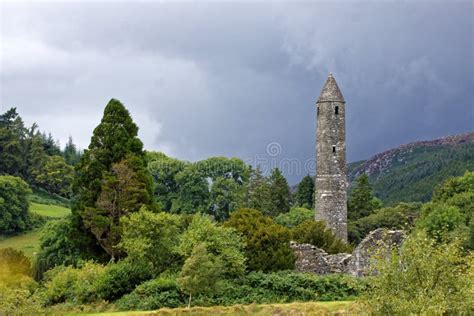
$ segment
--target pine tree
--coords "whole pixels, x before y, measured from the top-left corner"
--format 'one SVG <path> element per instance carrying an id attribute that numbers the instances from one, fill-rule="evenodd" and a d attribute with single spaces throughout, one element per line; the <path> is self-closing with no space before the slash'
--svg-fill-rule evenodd
<path id="1" fill-rule="evenodd" d="M 274 217 L 281 213 L 286 213 L 290 210 L 291 192 L 288 183 L 286 179 L 278 168 L 272 170 L 272 172 L 269 179 L 270 183 L 270 194 L 271 206 L 267 214 Z"/>
<path id="2" fill-rule="evenodd" d="M 314 178 L 308 175 L 307 174 L 301 181 L 298 185 L 296 193 L 296 202 L 298 206 L 301 206 L 309 209 L 313 209 L 314 205 Z"/>
<path id="3" fill-rule="evenodd" d="M 348 218 L 351 220 L 356 220 L 360 218 L 365 217 L 373 213 L 373 211 L 382 207 L 382 202 L 377 198 L 373 195 L 373 191 L 372 187 L 369 182 L 368 174 L 363 174 L 357 179 L 352 191 L 348 204 Z"/>
<path id="4" fill-rule="evenodd" d="M 101 122 L 95 129 L 89 146 L 76 167 L 76 176 L 73 189 L 77 201 L 73 206 L 73 212 L 77 223 L 94 236 L 102 248 L 113 258 L 121 256 L 116 247 L 120 240 L 120 229 L 119 222 L 121 217 L 130 213 L 138 211 L 142 205 L 150 206 L 152 202 L 152 180 L 146 168 L 142 142 L 137 137 L 138 128 L 133 121 L 128 111 L 118 100 L 112 99 L 106 106 Z"/>

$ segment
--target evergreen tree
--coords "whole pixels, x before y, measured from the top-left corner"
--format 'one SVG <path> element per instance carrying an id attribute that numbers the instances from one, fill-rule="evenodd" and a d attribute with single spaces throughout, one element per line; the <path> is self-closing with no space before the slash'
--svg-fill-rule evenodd
<path id="1" fill-rule="evenodd" d="M 271 208 L 271 202 L 270 198 L 271 194 L 269 180 L 265 177 L 264 177 L 259 167 L 255 169 L 250 169 L 250 175 L 249 180 L 246 186 L 245 201 L 245 207 L 258 210 L 263 213 L 267 213 Z"/>
<path id="2" fill-rule="evenodd" d="M 377 198 L 373 194 L 372 186 L 370 185 L 369 180 L 367 174 L 363 174 L 357 179 L 356 183 L 353 188 L 348 204 L 348 218 L 351 220 L 356 220 L 360 218 L 365 217 L 373 213 L 377 209 L 382 208 L 382 202 Z"/>
<path id="3" fill-rule="evenodd" d="M 16 108 L 12 108 L 0 116 L 0 174 L 8 174 L 17 176 L 20 175 L 20 170 L 22 165 L 23 159 L 21 152 L 22 150 L 21 145 L 22 147 L 21 141 L 25 136 L 26 129 L 25 128 L 23 122 L 16 111 Z"/>
<path id="4" fill-rule="evenodd" d="M 112 99 L 106 106 L 101 122 L 95 129 L 89 146 L 76 167 L 76 176 L 73 189 L 77 198 L 72 210 L 78 224 L 82 225 L 85 230 L 93 235 L 102 248 L 113 258 L 122 255 L 118 251 L 116 246 L 120 241 L 121 232 L 119 222 L 121 217 L 139 210 L 142 205 L 150 206 L 152 202 L 152 181 L 148 171 L 145 166 L 145 157 L 142 143 L 137 136 L 138 128 L 133 121 L 128 111 L 118 100 Z"/>
<path id="5" fill-rule="evenodd" d="M 298 185 L 296 193 L 296 202 L 298 206 L 301 206 L 309 209 L 313 209 L 314 205 L 314 178 L 308 175 L 307 174 L 301 181 Z"/>
<path id="6" fill-rule="evenodd" d="M 71 136 L 69 136 L 68 141 L 65 146 L 63 154 L 64 158 L 68 164 L 75 166 L 79 161 L 81 156 L 79 151 L 76 146 L 73 142 L 73 140 Z"/>
<path id="7" fill-rule="evenodd" d="M 290 210 L 291 192 L 288 183 L 286 179 L 283 175 L 278 168 L 272 170 L 272 173 L 269 178 L 270 184 L 270 198 L 271 204 L 270 208 L 267 212 L 267 214 L 274 217 L 281 213 L 286 213 Z"/>

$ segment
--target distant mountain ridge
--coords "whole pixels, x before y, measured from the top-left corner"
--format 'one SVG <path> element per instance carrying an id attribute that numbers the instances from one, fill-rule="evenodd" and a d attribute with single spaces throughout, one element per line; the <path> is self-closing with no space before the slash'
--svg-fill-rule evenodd
<path id="1" fill-rule="evenodd" d="M 367 173 L 374 188 L 375 194 L 387 204 L 394 204 L 401 201 L 428 201 L 431 197 L 433 189 L 447 178 L 462 175 L 466 170 L 474 171 L 474 131 L 464 134 L 449 136 L 429 141 L 419 141 L 399 146 L 375 155 L 367 160 L 355 162 L 348 165 L 348 179 L 350 183 L 363 173 Z"/>

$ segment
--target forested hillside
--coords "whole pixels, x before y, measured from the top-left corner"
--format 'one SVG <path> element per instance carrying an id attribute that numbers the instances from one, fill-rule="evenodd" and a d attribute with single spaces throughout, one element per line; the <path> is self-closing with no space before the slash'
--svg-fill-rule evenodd
<path id="1" fill-rule="evenodd" d="M 421 141 L 408 144 L 380 153 L 367 160 L 352 163 L 348 165 L 348 176 L 350 183 L 363 173 L 367 173 L 374 189 L 375 195 L 381 199 L 385 205 L 393 205 L 399 202 L 414 202 L 418 201 L 425 202 L 430 200 L 434 188 L 448 178 L 462 175 L 466 171 L 474 171 L 474 133 L 467 133 L 462 135 L 450 136 L 430 141 Z"/>

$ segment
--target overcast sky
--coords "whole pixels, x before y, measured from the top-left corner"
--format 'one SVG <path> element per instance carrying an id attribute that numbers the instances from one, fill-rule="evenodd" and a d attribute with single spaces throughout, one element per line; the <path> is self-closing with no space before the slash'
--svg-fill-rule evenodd
<path id="1" fill-rule="evenodd" d="M 139 134 L 147 150 L 160 150 L 175 157 L 192 161 L 212 156 L 234 156 L 247 160 L 261 158 L 281 160 L 287 158 L 305 161 L 315 157 L 315 102 L 329 72 L 333 72 L 347 103 L 347 161 L 361 160 L 379 152 L 404 143 L 474 130 L 473 1 L 447 1 L 347 2 L 339 1 L 335 3 L 220 3 L 182 4 L 109 2 L 103 3 L 80 2 L 68 3 L 1 3 L 0 108 L 2 113 L 14 105 L 28 124 L 37 122 L 42 130 L 50 132 L 64 144 L 70 134 L 81 148 L 87 147 L 94 127 L 99 123 L 104 107 L 111 98 L 120 99 L 129 110 L 140 128 Z M 299 172 L 286 172 L 291 184 L 308 172 L 303 169 Z M 267 153 L 271 146 L 277 147 L 276 152 Z"/>

